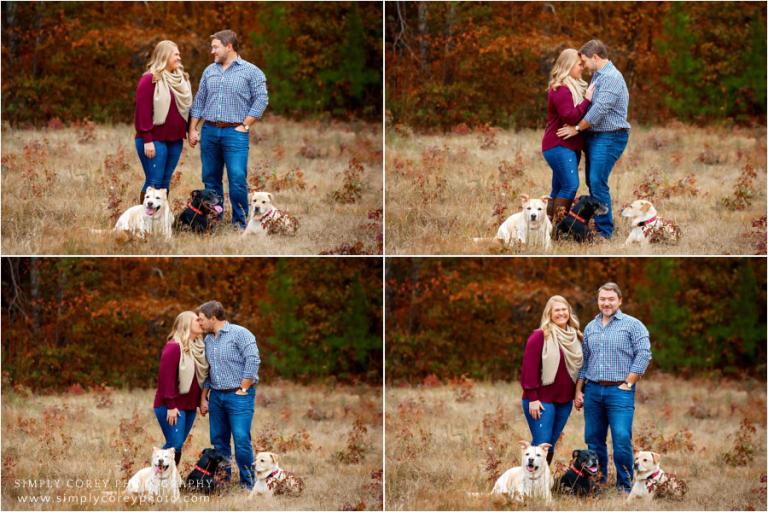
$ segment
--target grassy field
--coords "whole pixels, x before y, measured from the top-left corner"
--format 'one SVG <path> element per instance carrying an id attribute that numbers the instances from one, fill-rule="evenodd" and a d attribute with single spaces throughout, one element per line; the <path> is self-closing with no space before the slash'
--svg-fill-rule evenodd
<path id="1" fill-rule="evenodd" d="M 688 491 L 683 502 L 658 500 L 650 504 L 628 504 L 612 487 L 595 500 L 556 496 L 553 503 L 495 504 L 488 494 L 497 475 L 521 462 L 518 440 L 530 440 L 530 433 L 521 410 L 521 389 L 518 383 L 477 384 L 467 381 L 446 385 L 426 381 L 422 387 L 386 387 L 386 510 L 478 510 L 500 508 L 537 510 L 766 510 L 766 388 L 764 382 L 746 381 L 741 383 L 700 380 L 685 380 L 658 375 L 638 383 L 633 431 L 634 448 L 652 450 L 662 454 L 661 467 L 687 483 Z M 557 475 L 565 469 L 573 449 L 583 448 L 584 413 L 573 411 L 556 449 L 552 467 Z M 610 461 L 609 484 L 615 484 L 615 471 Z M 613 452 L 609 441 L 609 459 Z"/>
<path id="2" fill-rule="evenodd" d="M 613 200 L 615 231 L 610 242 L 597 245 L 580 245 L 574 242 L 557 242 L 551 253 L 572 255 L 627 254 L 765 254 L 766 176 L 766 128 L 747 129 L 697 128 L 679 125 L 652 129 L 639 127 L 632 130 L 627 148 L 612 174 L 609 183 Z M 447 135 L 418 135 L 401 126 L 386 129 L 386 237 L 388 254 L 477 254 L 500 253 L 500 247 L 492 241 L 498 227 L 508 216 L 520 210 L 519 194 L 539 197 L 550 193 L 551 171 L 541 154 L 541 130 L 506 131 L 487 129 L 479 131 L 459 130 Z M 637 246 L 625 249 L 624 243 L 630 228 L 620 216 L 622 207 L 641 197 L 653 202 L 661 216 L 680 225 L 683 237 L 678 245 L 656 245 L 644 250 Z M 579 195 L 587 194 L 581 159 Z M 523 249 L 506 250 L 510 253 L 529 254 L 536 251 Z M 474 244 L 475 237 L 490 240 Z"/>
<path id="3" fill-rule="evenodd" d="M 164 439 L 152 409 L 154 391 L 100 391 L 41 396 L 4 387 L 2 402 L 2 510 L 57 510 L 150 509 L 158 506 L 125 504 L 119 501 L 127 479 L 139 469 L 148 465 L 153 446 L 162 446 Z M 249 501 L 238 485 L 229 486 L 220 496 L 207 497 L 182 491 L 184 502 L 177 505 L 163 504 L 161 509 L 224 510 L 382 510 L 382 413 L 381 390 L 377 387 L 329 387 L 280 384 L 259 386 L 252 430 L 253 448 L 281 453 L 281 467 L 302 477 L 306 485 L 302 497 L 258 497 Z M 208 419 L 198 415 L 184 449 L 180 469 L 183 479 L 189 474 L 201 450 L 210 445 Z M 29 481 L 48 482 L 44 487 L 29 488 Z"/>
<path id="4" fill-rule="evenodd" d="M 2 254 L 193 254 L 216 255 L 239 254 L 317 254 L 324 251 L 381 254 L 382 219 L 381 214 L 383 192 L 381 128 L 378 124 L 346 123 L 294 122 L 276 117 L 268 117 L 252 130 L 248 172 L 249 188 L 273 192 L 276 206 L 299 218 L 299 229 L 296 236 L 276 236 L 260 242 L 254 237 L 242 237 L 229 226 L 230 209 L 226 176 L 224 180 L 226 203 L 225 223 L 212 237 L 182 233 L 169 240 L 117 242 L 111 233 L 93 234 L 91 230 L 110 230 L 120 213 L 138 202 L 144 175 L 133 143 L 134 127 L 84 124 L 78 127 L 51 127 L 40 130 L 25 130 L 2 127 Z M 186 144 L 171 184 L 170 201 L 176 214 L 183 209 L 191 191 L 202 187 L 199 147 L 192 149 Z"/>

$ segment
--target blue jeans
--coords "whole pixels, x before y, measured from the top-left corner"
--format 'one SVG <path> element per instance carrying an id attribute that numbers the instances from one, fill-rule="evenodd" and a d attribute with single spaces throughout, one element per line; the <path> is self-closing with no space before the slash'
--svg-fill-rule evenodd
<path id="1" fill-rule="evenodd" d="M 176 464 L 180 461 L 183 445 L 188 435 L 192 428 L 196 415 L 196 410 L 187 410 L 179 409 L 179 414 L 175 425 L 170 425 L 167 421 L 167 407 L 161 406 L 154 409 L 154 411 L 166 441 L 162 449 L 174 448 L 176 455 Z"/>
<path id="2" fill-rule="evenodd" d="M 632 486 L 633 470 L 632 426 L 634 410 L 635 394 L 635 387 L 630 391 L 624 391 L 615 386 L 603 386 L 591 382 L 587 382 L 584 392 L 585 441 L 590 449 L 597 453 L 603 482 L 607 479 L 608 469 L 607 440 L 607 431 L 610 426 L 614 454 L 613 458 L 617 473 L 617 488 L 628 493 Z"/>
<path id="3" fill-rule="evenodd" d="M 233 127 L 219 128 L 211 125 L 205 124 L 202 129 L 200 137 L 202 168 L 202 179 L 206 189 L 211 189 L 215 191 L 223 198 L 223 172 L 225 164 L 227 169 L 230 201 L 232 208 L 232 223 L 244 229 L 247 223 L 248 209 L 247 167 L 249 147 L 249 134 L 245 132 L 239 132 Z"/>
<path id="4" fill-rule="evenodd" d="M 251 429 L 256 391 L 254 386 L 250 386 L 247 395 L 238 395 L 234 392 L 224 392 L 211 389 L 209 397 L 210 429 L 210 437 L 215 449 L 229 461 L 231 461 L 231 437 L 234 441 L 236 462 L 240 473 L 240 485 L 249 489 L 253 487 L 252 465 L 254 458 L 251 440 Z M 227 479 L 231 478 L 231 465 L 227 465 Z"/>
<path id="5" fill-rule="evenodd" d="M 151 159 L 147 158 L 144 153 L 144 142 L 142 138 L 135 138 L 136 149 L 144 171 L 145 177 L 145 181 L 141 191 L 144 193 L 149 186 L 158 189 L 165 189 L 169 191 L 170 182 L 174 171 L 178 163 L 183 147 L 183 140 L 173 141 L 153 141 L 155 148 L 155 157 Z"/>
<path id="6" fill-rule="evenodd" d="M 577 192 L 579 185 L 578 165 L 581 157 L 581 152 L 577 152 L 563 146 L 556 146 L 543 152 L 544 158 L 553 171 L 552 184 L 550 195 L 551 199 L 558 198 L 573 199 Z"/>
<path id="7" fill-rule="evenodd" d="M 529 408 L 530 400 L 522 399 L 522 405 L 524 414 L 528 423 L 529 428 L 532 434 L 531 445 L 539 445 L 543 443 L 549 443 L 551 446 L 549 453 L 554 454 L 555 445 L 566 424 L 572 409 L 573 401 L 565 403 L 555 403 L 541 402 L 544 409 L 541 413 L 539 420 L 535 420 L 529 413 Z M 551 460 L 553 456 L 548 454 L 548 460 Z"/>
<path id="8" fill-rule="evenodd" d="M 625 130 L 609 132 L 592 132 L 588 131 L 584 134 L 585 138 L 585 151 L 586 179 L 590 193 L 594 197 L 601 203 L 608 206 L 608 213 L 595 216 L 595 225 L 599 234 L 606 238 L 610 238 L 614 229 L 610 191 L 608 185 L 608 180 L 614 166 L 621 156 L 628 142 L 629 132 Z"/>

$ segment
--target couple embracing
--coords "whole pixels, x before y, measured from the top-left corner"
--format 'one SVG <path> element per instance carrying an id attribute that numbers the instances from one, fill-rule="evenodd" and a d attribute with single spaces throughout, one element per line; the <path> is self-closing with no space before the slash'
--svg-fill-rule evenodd
<path id="1" fill-rule="evenodd" d="M 543 156 L 552 170 L 552 186 L 547 207 L 547 213 L 551 221 L 562 207 L 567 214 L 579 188 L 578 166 L 583 149 L 585 156 L 585 179 L 591 196 L 608 208 L 607 213 L 595 216 L 595 226 L 598 232 L 597 241 L 609 240 L 613 233 L 614 227 L 608 178 L 626 147 L 631 127 L 627 120 L 629 99 L 628 90 L 623 76 L 609 59 L 607 47 L 600 40 L 590 40 L 580 50 L 564 49 L 557 59 L 550 74 L 547 121 L 542 143 Z M 590 86 L 581 78 L 584 68 L 593 73 Z"/>
<path id="2" fill-rule="evenodd" d="M 240 473 L 240 485 L 249 489 L 253 487 L 252 465 L 254 460 L 251 438 L 251 428 L 260 361 L 259 352 L 254 335 L 245 328 L 228 322 L 222 304 L 216 301 L 208 301 L 193 311 L 184 311 L 177 316 L 161 355 L 157 389 L 154 401 L 154 411 L 166 441 L 163 449 L 174 448 L 177 466 L 181 458 L 183 445 L 192 428 L 198 408 L 203 417 L 210 412 L 210 440 L 216 451 L 225 458 L 227 479 L 231 478 L 231 440 L 234 440 L 236 462 Z"/>
<path id="3" fill-rule="evenodd" d="M 141 76 L 136 89 L 135 128 L 135 146 L 146 177 L 139 197 L 142 204 L 148 188 L 169 190 L 172 176 L 181 156 L 185 136 L 193 148 L 199 143 L 201 148 L 202 180 L 206 190 L 214 191 L 222 203 L 219 217 L 223 216 L 223 171 L 226 164 L 233 224 L 240 229 L 245 229 L 248 216 L 247 166 L 249 147 L 249 129 L 263 114 L 268 104 L 266 77 L 262 71 L 239 55 L 239 43 L 236 33 L 230 30 L 222 30 L 210 36 L 210 50 L 214 60 L 203 72 L 197 93 L 193 97 L 189 76 L 182 67 L 180 50 L 174 41 L 164 40 L 155 45 L 146 73 Z"/>
<path id="4" fill-rule="evenodd" d="M 634 456 L 632 445 L 632 425 L 635 403 L 635 384 L 644 373 L 651 359 L 649 333 L 641 321 L 620 311 L 623 296 L 617 284 L 609 282 L 599 288 L 597 296 L 599 312 L 581 333 L 579 322 L 567 300 L 558 294 L 550 298 L 544 309 L 539 329 L 533 331 L 527 342 L 522 363 L 521 382 L 523 390 L 522 408 L 532 435 L 531 445 L 550 444 L 546 462 L 551 463 L 556 445 L 574 406 L 585 413 L 584 439 L 589 449 L 597 452 L 602 483 L 606 483 L 608 471 L 607 432 L 610 427 L 613 442 L 614 462 L 617 474 L 616 488 L 629 494 L 632 486 Z"/>

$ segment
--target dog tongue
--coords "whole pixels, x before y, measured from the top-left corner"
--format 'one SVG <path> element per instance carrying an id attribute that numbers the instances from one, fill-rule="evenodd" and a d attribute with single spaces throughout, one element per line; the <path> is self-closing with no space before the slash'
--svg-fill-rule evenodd
<path id="1" fill-rule="evenodd" d="M 213 207 L 216 212 L 217 213 L 221 213 L 223 210 L 223 208 L 219 205 L 214 205 L 214 207 Z"/>
<path id="2" fill-rule="evenodd" d="M 149 208 L 146 208 L 146 213 L 148 216 L 152 216 L 154 214 L 154 210 L 155 209 L 147 207 Z"/>

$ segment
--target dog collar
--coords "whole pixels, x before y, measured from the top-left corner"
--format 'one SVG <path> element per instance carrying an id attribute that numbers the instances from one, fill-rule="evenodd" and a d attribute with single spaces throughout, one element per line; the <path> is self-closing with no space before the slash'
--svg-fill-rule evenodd
<path id="1" fill-rule="evenodd" d="M 570 467 L 570 469 L 574 471 L 579 477 L 584 477 L 583 472 L 580 471 L 576 469 L 576 467 L 572 464 Z"/>
<path id="2" fill-rule="evenodd" d="M 211 472 L 206 470 L 206 469 L 201 468 L 199 465 L 195 465 L 195 469 L 209 476 L 211 476 Z"/>
<path id="3" fill-rule="evenodd" d="M 661 472 L 661 470 L 659 468 L 658 470 L 646 478 L 645 480 L 652 480 L 658 476 Z"/>
<path id="4" fill-rule="evenodd" d="M 187 202 L 187 207 L 197 214 L 199 215 L 203 215 L 202 211 L 199 210 L 193 206 L 191 202 Z"/>
<path id="5" fill-rule="evenodd" d="M 655 216 L 650 219 L 645 221 L 642 221 L 637 224 L 639 228 L 650 224 L 657 220 L 657 216 Z"/>
<path id="6" fill-rule="evenodd" d="M 583 223 L 586 224 L 586 220 L 581 217 L 578 215 L 572 210 L 570 210 L 568 214 L 570 216 Z"/>
<path id="7" fill-rule="evenodd" d="M 280 470 L 278 469 L 274 471 L 266 477 L 267 479 L 272 478 L 279 474 L 280 472 Z"/>
<path id="8" fill-rule="evenodd" d="M 275 211 L 275 209 L 270 209 L 269 211 L 262 216 L 259 220 L 259 222 L 263 224 L 268 218 L 272 216 Z"/>

